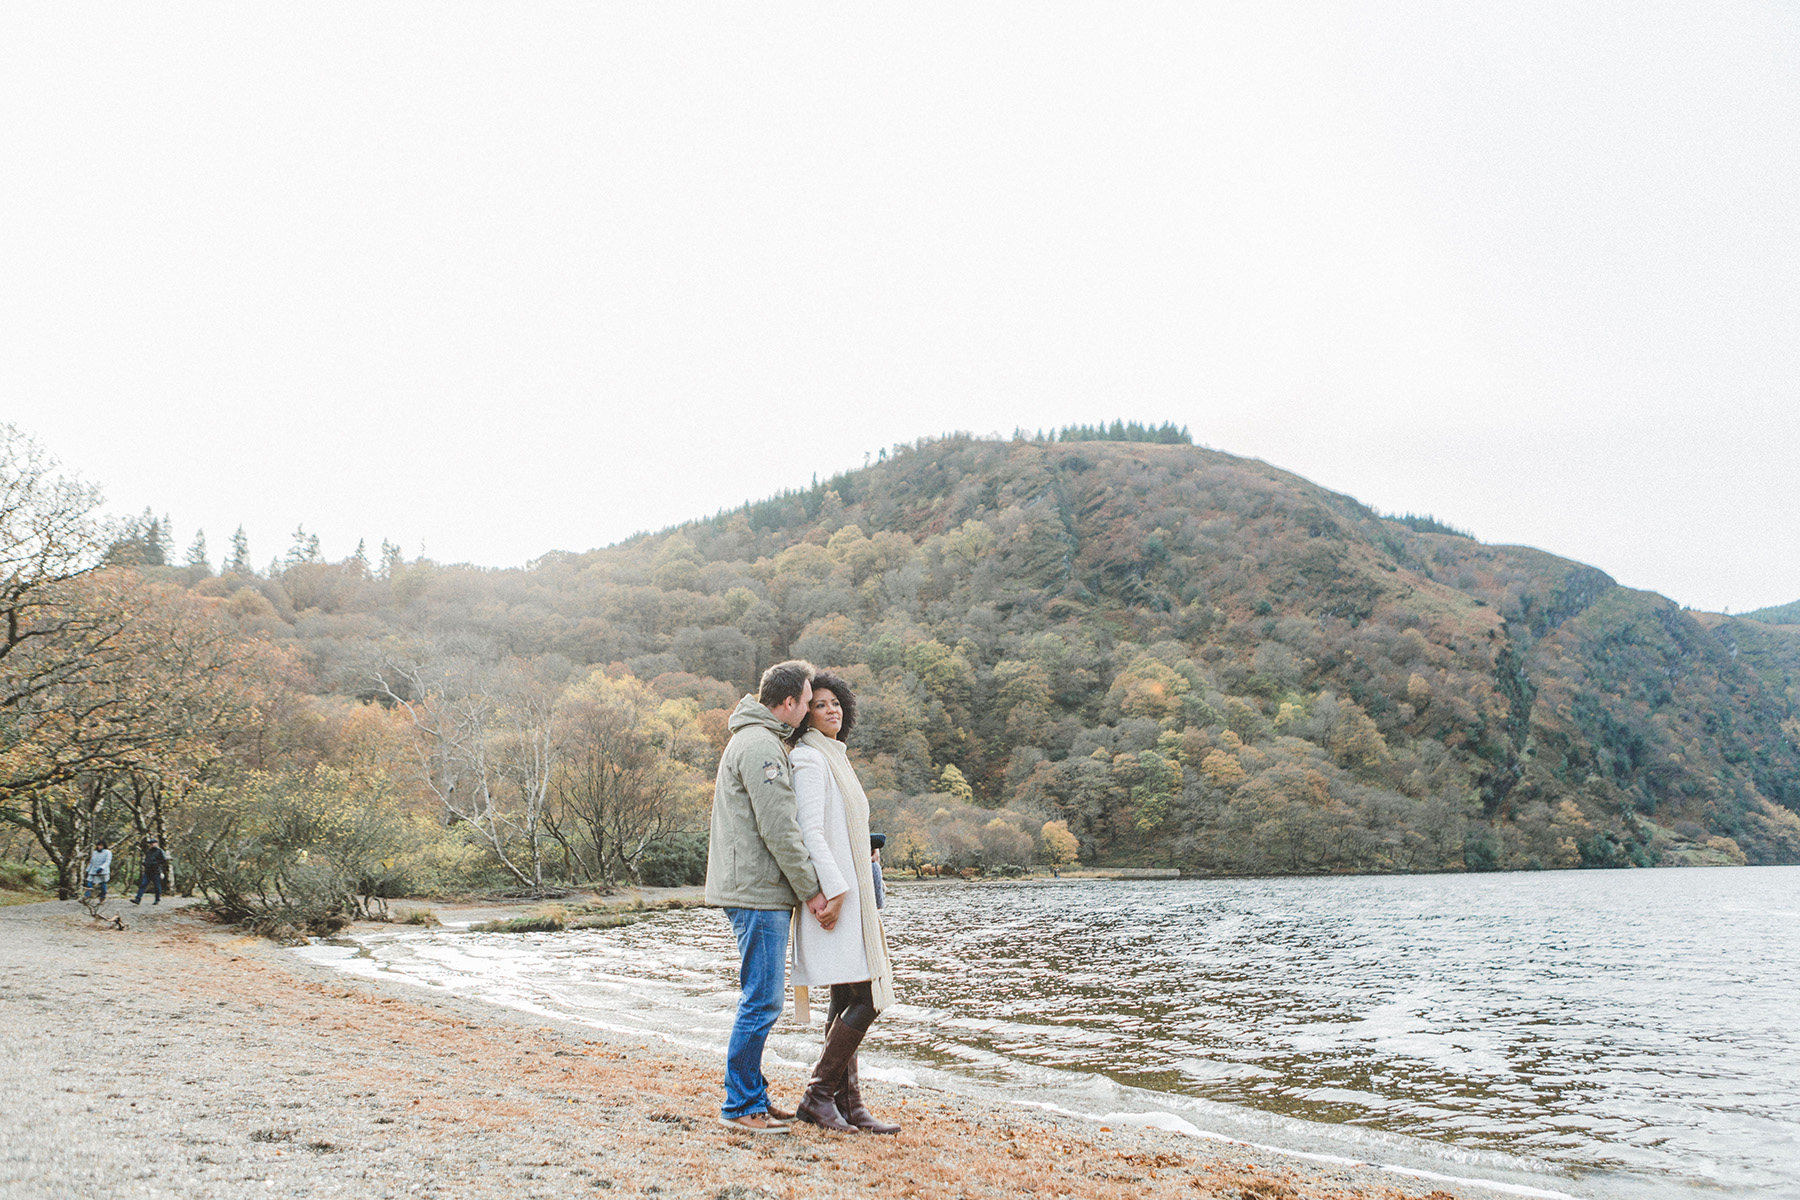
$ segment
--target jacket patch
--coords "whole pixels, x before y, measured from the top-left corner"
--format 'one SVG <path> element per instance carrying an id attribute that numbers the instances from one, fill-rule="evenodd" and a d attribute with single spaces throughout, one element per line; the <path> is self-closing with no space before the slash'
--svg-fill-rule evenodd
<path id="1" fill-rule="evenodd" d="M 763 765 L 763 772 L 765 780 L 772 782 L 781 777 L 781 770 L 779 764 L 772 761 L 766 761 Z"/>

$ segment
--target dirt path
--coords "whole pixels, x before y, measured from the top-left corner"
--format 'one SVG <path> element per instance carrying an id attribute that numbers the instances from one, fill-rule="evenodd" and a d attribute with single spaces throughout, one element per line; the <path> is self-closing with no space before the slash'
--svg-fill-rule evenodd
<path id="1" fill-rule="evenodd" d="M 126 931 L 95 928 L 72 902 L 0 909 L 0 1197 L 439 1197 L 644 1196 L 738 1200 L 767 1197 L 1197 1197 L 1400 1200 L 1429 1190 L 1368 1169 L 1318 1170 L 1278 1156 L 1211 1146 L 1156 1131 L 1103 1132 L 1085 1121 L 985 1110 L 943 1093 L 867 1085 L 872 1108 L 905 1124 L 898 1138 L 838 1137 L 807 1129 L 780 1138 L 735 1135 L 714 1123 L 721 1092 L 718 1065 L 664 1047 L 598 1039 L 590 1030 L 377 981 L 351 980 L 260 941 L 220 929 L 176 905 L 124 907 Z M 798 1076 L 775 1079 L 785 1098 L 800 1090 Z"/>

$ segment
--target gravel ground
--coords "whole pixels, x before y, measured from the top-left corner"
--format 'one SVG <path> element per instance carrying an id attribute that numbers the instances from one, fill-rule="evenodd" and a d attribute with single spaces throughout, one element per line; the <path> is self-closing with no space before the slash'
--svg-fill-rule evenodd
<path id="1" fill-rule="evenodd" d="M 379 981 L 357 981 L 205 920 L 197 910 L 167 900 L 161 907 L 116 905 L 128 928 L 98 927 L 70 901 L 0 908 L 0 1197 L 34 1198 L 445 1197 L 651 1196 L 713 1200 L 820 1197 L 1227 1197 L 1233 1200 L 1401 1200 L 1423 1194 L 1392 1175 L 1359 1168 L 1339 1170 L 1152 1130 L 1104 1131 L 1087 1122 L 1015 1110 L 996 1112 L 947 1094 L 868 1083 L 870 1107 L 906 1126 L 899 1137 L 835 1136 L 806 1128 L 784 1137 L 735 1135 L 717 1124 L 720 1064 L 659 1045 L 601 1040 L 592 1030 Z M 792 1101 L 802 1082 L 794 1073 L 773 1077 L 779 1094 Z M 1468 1190 L 1429 1192 L 1433 1200 L 1490 1195 Z"/>

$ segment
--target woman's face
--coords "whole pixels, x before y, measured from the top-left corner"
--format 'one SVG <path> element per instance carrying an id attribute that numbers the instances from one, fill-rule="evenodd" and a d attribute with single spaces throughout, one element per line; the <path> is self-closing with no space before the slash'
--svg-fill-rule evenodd
<path id="1" fill-rule="evenodd" d="M 814 690 L 808 709 L 808 716 L 810 727 L 818 730 L 827 737 L 836 738 L 843 723 L 843 711 L 841 703 L 833 691 L 826 687 Z"/>

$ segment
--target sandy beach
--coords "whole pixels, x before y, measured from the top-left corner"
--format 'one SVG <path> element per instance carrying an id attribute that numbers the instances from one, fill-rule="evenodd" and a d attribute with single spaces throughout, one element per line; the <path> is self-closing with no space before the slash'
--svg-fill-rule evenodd
<path id="1" fill-rule="evenodd" d="M 1107 1129 L 1082 1120 L 1014 1108 L 997 1111 L 947 1093 L 867 1083 L 871 1107 L 905 1126 L 899 1137 L 839 1136 L 804 1127 L 783 1138 L 736 1135 L 717 1124 L 719 1064 L 674 1048 L 605 1038 L 588 1029 L 392 983 L 349 978 L 264 941 L 212 923 L 195 907 L 175 900 L 158 907 L 116 904 L 128 928 L 99 927 L 69 901 L 0 908 L 0 1195 L 15 1197 L 445 1196 L 648 1196 L 734 1200 L 770 1197 L 1226 1197 L 1235 1200 L 1389 1200 L 1491 1196 L 1487 1189 L 1439 1187 L 1368 1167 L 1335 1167 L 1151 1129 Z M 797 1072 L 771 1072 L 777 1094 L 791 1102 L 802 1086 Z"/>

